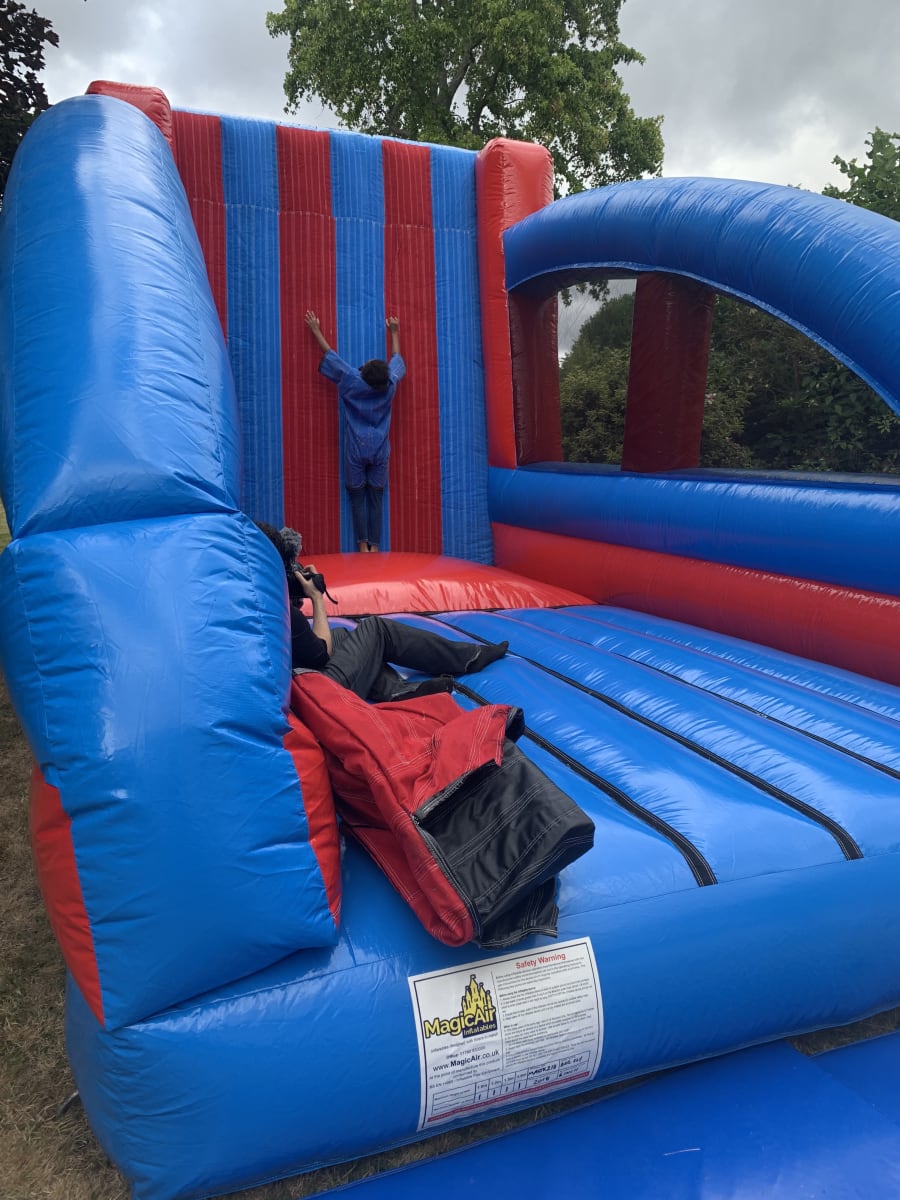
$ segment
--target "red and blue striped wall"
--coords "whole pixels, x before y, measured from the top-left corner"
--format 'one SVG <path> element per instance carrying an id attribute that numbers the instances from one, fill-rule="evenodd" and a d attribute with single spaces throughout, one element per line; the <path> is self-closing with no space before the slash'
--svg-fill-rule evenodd
<path id="1" fill-rule="evenodd" d="M 317 312 L 327 338 L 353 364 L 388 353 L 385 317 L 398 314 L 406 374 L 394 401 L 391 470 L 385 512 L 385 549 L 452 555 L 490 563 L 493 552 L 487 506 L 487 456 L 475 202 L 475 153 L 252 120 L 174 111 L 174 147 L 207 264 L 235 379 L 243 432 L 243 507 L 252 517 L 300 529 L 308 555 L 356 548 L 340 474 L 341 432 L 335 389 L 317 373 L 319 351 L 303 321 L 308 307 Z"/>

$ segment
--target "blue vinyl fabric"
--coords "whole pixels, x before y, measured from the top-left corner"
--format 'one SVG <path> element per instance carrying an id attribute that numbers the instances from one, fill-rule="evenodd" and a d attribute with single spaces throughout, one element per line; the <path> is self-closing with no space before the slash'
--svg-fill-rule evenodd
<path id="1" fill-rule="evenodd" d="M 876 1037 L 818 1055 L 814 1061 L 819 1068 L 861 1097 L 883 1117 L 900 1127 L 900 1094 L 897 1087 L 897 1080 L 900 1075 L 900 1036 L 897 1032 Z M 900 1153 L 894 1153 L 894 1162 L 900 1162 Z"/>
<path id="2" fill-rule="evenodd" d="M 896 963 L 900 947 L 900 770 L 900 690 L 776 652 L 755 672 L 748 644 L 637 613 L 590 607 L 400 618 L 450 637 L 508 638 L 512 653 L 483 672 L 463 678 L 462 706 L 484 701 L 521 704 L 527 723 L 519 746 L 594 819 L 595 848 L 561 873 L 559 939 L 589 936 L 596 956 L 605 1022 L 599 1071 L 581 1090 L 808 1029 L 844 1023 L 900 1003 Z M 309 950 L 134 1025 L 108 1032 L 98 1029 L 74 990 L 68 1004 L 68 1049 L 91 1123 L 113 1160 L 130 1165 L 136 1200 L 212 1194 L 395 1146 L 416 1137 L 420 1083 L 408 976 L 492 957 L 470 945 L 452 951 L 430 938 L 386 880 L 354 845 L 346 844 L 343 861 L 344 909 L 340 940 L 334 949 Z M 698 879 L 678 840 L 691 842 L 711 876 Z M 515 947 L 554 946 L 545 937 Z"/>
<path id="3" fill-rule="evenodd" d="M 900 543 L 900 481 L 893 479 L 802 479 L 761 478 L 752 473 L 720 473 L 688 472 L 654 475 L 546 464 L 539 468 L 489 469 L 489 493 L 492 518 L 499 523 L 641 549 L 694 558 L 900 596 L 900 558 L 892 549 Z"/>
<path id="4" fill-rule="evenodd" d="M 46 781 L 58 789 L 67 816 L 107 1026 L 130 1022 L 227 979 L 251 973 L 303 944 L 328 944 L 336 937 L 319 867 L 310 847 L 296 770 L 282 744 L 290 667 L 283 569 L 268 541 L 239 510 L 240 437 L 231 372 L 187 202 L 168 147 L 156 127 L 132 106 L 105 96 L 85 96 L 56 105 L 35 124 L 15 161 L 0 222 L 2 395 L 3 497 L 13 539 L 0 559 L 4 617 L 0 631 L 0 660 L 14 705 Z"/>
<path id="5" fill-rule="evenodd" d="M 0 299 L 0 356 L 3 390 L 0 411 L 0 467 L 7 520 L 15 537 L 48 530 L 235 507 L 239 492 L 239 431 L 233 415 L 233 384 L 188 204 L 165 141 L 153 125 L 124 102 L 107 97 L 78 97 L 50 110 L 17 156 L 4 200 L 0 245 L 3 290 Z M 159 359 L 167 347 L 177 347 L 179 370 L 166 369 Z"/>
<path id="6" fill-rule="evenodd" d="M 473 153 L 445 147 L 431 147 L 432 205 L 435 244 L 436 320 L 440 406 L 443 554 L 489 563 L 493 560 L 490 526 L 482 517 L 488 510 L 487 492 L 488 462 L 478 271 Z"/>
<path id="7" fill-rule="evenodd" d="M 343 133 L 330 135 L 332 213 L 335 219 L 337 320 L 336 351 L 346 362 L 357 367 L 372 358 L 384 358 L 386 351 L 385 310 L 384 279 L 385 275 L 384 192 L 381 141 L 364 135 Z M 349 501 L 342 486 L 341 491 L 341 545 L 348 549 L 356 547 Z M 388 486 L 384 492 L 382 547 L 390 550 L 390 492 Z M 340 459 L 344 461 L 345 428 L 342 420 L 339 433 Z"/>
<path id="8" fill-rule="evenodd" d="M 181 185 L 162 137 L 140 112 L 105 96 L 59 103 L 35 124 L 16 159 L 0 220 L 0 464 L 13 541 L 0 560 L 4 607 L 0 660 L 34 753 L 68 814 L 99 967 L 105 1028 L 70 981 L 66 1041 L 76 1083 L 95 1134 L 131 1183 L 134 1200 L 195 1200 L 416 1139 L 421 1078 L 409 976 L 491 957 L 469 945 L 453 951 L 432 940 L 374 865 L 350 844 L 343 856 L 344 917 L 337 937 L 307 837 L 296 774 L 281 744 L 289 671 L 283 571 L 268 543 L 241 513 L 239 413 L 229 363 Z M 528 726 L 519 744 L 596 822 L 596 847 L 561 875 L 559 939 L 589 938 L 596 957 L 605 1029 L 599 1068 L 584 1089 L 900 1005 L 900 767 L 900 689 L 643 614 L 594 607 L 405 618 L 452 637 L 509 638 L 512 653 L 465 683 L 460 703 L 519 703 Z M 351 136 L 345 173 L 334 153 L 332 186 L 362 190 L 375 212 L 354 231 L 338 217 L 339 347 L 349 356 L 369 322 L 349 286 L 353 257 L 379 242 L 375 153 L 368 142 L 357 165 Z M 264 136 L 230 128 L 227 162 L 241 157 L 267 153 Z M 270 249 L 268 216 L 246 214 L 248 234 Z M 461 332 L 472 327 L 448 294 L 441 302 Z M 259 195 L 228 184 L 237 208 Z M 455 252 L 472 261 L 468 242 L 454 234 Z M 457 161 L 439 156 L 438 171 L 453 176 Z M 874 546 L 858 550 L 875 569 Z M 534 937 L 521 950 L 555 943 Z"/>
<path id="9" fill-rule="evenodd" d="M 771 312 L 817 341 L 879 392 L 894 411 L 900 413 L 900 347 L 894 334 L 900 319 L 900 294 L 895 284 L 900 270 L 900 228 L 893 219 L 832 198 L 784 186 L 728 179 L 668 178 L 618 184 L 569 196 L 525 218 L 504 234 L 507 286 L 548 294 L 574 282 L 597 277 L 659 271 L 696 279 Z"/>
<path id="10" fill-rule="evenodd" d="M 226 265 L 228 352 L 238 400 L 240 429 L 252 430 L 252 436 L 243 438 L 241 509 L 280 528 L 283 523 L 283 458 L 281 396 L 281 341 L 277 333 L 280 322 L 279 228 L 279 194 L 274 123 L 223 117 L 221 121 L 223 195 L 226 213 Z"/>
<path id="11" fill-rule="evenodd" d="M 551 1200 L 561 1194 L 608 1200 L 746 1200 L 868 1200 L 900 1194 L 900 1129 L 896 1114 L 870 1108 L 873 1081 L 880 1092 L 896 1091 L 897 1037 L 878 1039 L 808 1060 L 784 1042 L 740 1052 L 674 1072 L 513 1133 L 492 1137 L 474 1146 L 315 1195 L 358 1193 L 366 1200 L 405 1200 L 428 1195 L 436 1200 L 514 1191 L 521 1200 Z"/>

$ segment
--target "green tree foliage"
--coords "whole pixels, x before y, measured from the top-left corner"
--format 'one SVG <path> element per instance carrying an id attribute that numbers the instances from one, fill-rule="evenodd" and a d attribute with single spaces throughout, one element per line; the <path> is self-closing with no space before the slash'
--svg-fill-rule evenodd
<path id="1" fill-rule="evenodd" d="M 563 447 L 566 459 L 574 462 L 617 463 L 621 460 L 633 306 L 633 297 L 627 295 L 609 301 L 586 322 L 573 348 L 563 361 L 560 371 L 560 392 Z"/>
<path id="2" fill-rule="evenodd" d="M 716 299 L 699 465 L 709 467 L 861 473 L 900 472 L 900 419 L 864 382 L 806 336 L 763 311 L 721 295 Z M 625 296 L 609 302 L 587 321 L 560 372 L 563 447 L 567 461 L 617 463 L 621 460 L 628 375 L 633 297 Z"/>
<path id="3" fill-rule="evenodd" d="M 568 191 L 660 173 L 663 149 L 659 118 L 637 118 L 616 69 L 644 58 L 620 41 L 618 17 L 623 0 L 354 0 L 285 0 L 283 11 L 267 14 L 268 32 L 290 38 L 285 90 L 289 111 L 304 99 L 318 97 L 335 111 L 342 124 L 362 132 L 478 149 L 496 135 L 538 141 L 552 152 L 559 189 Z"/>
<path id="4" fill-rule="evenodd" d="M 866 384 L 810 339 L 767 313 L 727 297 L 717 297 L 710 351 L 700 464 L 707 467 L 871 473 L 900 471 L 900 420 Z M 610 301 L 587 321 L 560 371 L 563 447 L 567 461 L 617 464 L 621 460 L 629 362 L 633 296 L 624 296 Z"/>
<path id="5" fill-rule="evenodd" d="M 836 156 L 833 162 L 849 180 L 849 186 L 843 191 L 834 186 L 826 186 L 822 194 L 846 201 L 890 217 L 895 220 L 900 220 L 900 133 L 889 134 L 876 127 L 866 142 L 868 149 L 867 162 L 861 166 L 855 158 L 848 162 Z"/>
<path id="6" fill-rule="evenodd" d="M 560 372 L 561 415 L 564 452 L 567 461 L 619 464 L 622 452 L 634 298 L 631 294 L 608 301 L 585 324 L 570 354 L 563 361 Z M 741 440 L 743 414 L 750 395 L 739 374 L 728 371 L 727 357 L 720 363 L 711 358 L 700 458 L 701 466 L 744 467 L 751 465 L 751 453 Z"/>
<path id="7" fill-rule="evenodd" d="M 709 387 L 743 405 L 742 428 L 736 436 L 750 456 L 747 465 L 762 469 L 874 473 L 900 470 L 900 420 L 882 399 L 856 375 L 804 335 L 766 313 L 721 295 L 717 300 L 710 355 Z"/>
<path id="8" fill-rule="evenodd" d="M 39 75 L 44 66 L 44 44 L 58 46 L 58 35 L 53 31 L 51 22 L 14 0 L 0 0 L 0 199 L 3 194 L 14 154 L 27 129 L 39 113 L 48 107 L 48 99 Z"/>

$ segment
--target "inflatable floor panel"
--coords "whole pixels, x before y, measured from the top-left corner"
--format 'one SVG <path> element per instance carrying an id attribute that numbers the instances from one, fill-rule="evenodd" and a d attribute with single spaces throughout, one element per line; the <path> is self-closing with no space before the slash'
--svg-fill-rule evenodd
<path id="1" fill-rule="evenodd" d="M 525 711 L 520 748 L 591 816 L 596 826 L 595 848 L 561 872 L 558 939 L 534 937 L 503 953 L 444 946 L 432 939 L 368 858 L 349 840 L 343 853 L 344 907 L 338 945 L 310 950 L 135 1024 L 103 1031 L 73 986 L 69 996 L 68 1050 L 91 1122 L 115 1161 L 128 1163 L 139 1200 L 206 1195 L 360 1156 L 536 1103 L 802 1032 L 850 1022 L 900 1004 L 894 964 L 900 951 L 899 839 L 900 692 L 886 685 L 771 651 L 756 668 L 748 643 L 614 608 L 581 605 L 558 609 L 452 612 L 394 617 L 457 638 L 509 639 L 510 654 L 478 674 L 459 679 L 459 704 L 513 703 Z M 491 999 L 499 1018 L 467 1039 L 462 1018 L 474 991 Z M 665 1166 L 696 1189 L 698 1157 L 692 1152 Z"/>
<path id="2" fill-rule="evenodd" d="M 405 1200 L 428 1195 L 436 1200 L 512 1192 L 523 1200 L 549 1200 L 562 1194 L 607 1200 L 760 1200 L 866 1200 L 900 1194 L 900 1130 L 895 1113 L 872 1105 L 872 1094 L 896 1093 L 900 1055 L 900 1037 L 895 1035 L 808 1059 L 782 1042 L 730 1055 L 657 1077 L 640 1086 L 522 1129 L 431 1160 L 322 1193 L 318 1197 L 354 1191 L 364 1200 Z"/>

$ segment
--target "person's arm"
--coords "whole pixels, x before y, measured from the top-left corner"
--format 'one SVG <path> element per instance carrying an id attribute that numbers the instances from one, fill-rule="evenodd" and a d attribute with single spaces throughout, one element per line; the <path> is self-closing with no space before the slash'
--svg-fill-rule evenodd
<path id="1" fill-rule="evenodd" d="M 321 671 L 329 662 L 329 654 L 325 641 L 314 634 L 309 621 L 297 605 L 290 604 L 291 659 L 291 665 L 293 669 L 301 668 Z"/>
<path id="2" fill-rule="evenodd" d="M 312 633 L 324 643 L 329 658 L 332 652 L 332 638 L 326 612 L 324 596 L 306 576 L 296 571 L 295 576 L 299 582 L 306 597 L 311 601 L 313 610 Z M 309 563 L 306 569 L 315 574 L 315 566 Z"/>
<path id="3" fill-rule="evenodd" d="M 308 310 L 305 319 L 308 327 L 313 335 L 323 354 L 326 354 L 332 349 L 321 330 L 317 316 L 312 310 Z"/>
<path id="4" fill-rule="evenodd" d="M 392 316 L 387 318 L 386 324 L 391 336 L 391 356 L 400 356 L 399 324 L 399 317 Z"/>

